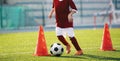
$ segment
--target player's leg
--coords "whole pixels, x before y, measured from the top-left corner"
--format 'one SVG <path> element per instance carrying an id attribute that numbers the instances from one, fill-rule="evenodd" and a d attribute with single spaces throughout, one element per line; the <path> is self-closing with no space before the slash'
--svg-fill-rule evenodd
<path id="1" fill-rule="evenodd" d="M 61 28 L 57 27 L 56 28 L 56 33 L 57 37 L 59 40 L 60 41 L 66 46 L 66 53 L 69 54 L 71 50 L 69 49 L 71 48 L 70 45 L 63 36 L 63 33 Z"/>
<path id="2" fill-rule="evenodd" d="M 76 38 L 74 37 L 74 33 L 73 28 L 69 28 L 66 30 L 69 30 L 67 33 L 71 41 L 71 42 L 77 51 L 75 54 L 76 55 L 82 55 L 83 54 L 82 50 L 79 45 Z"/>
<path id="3" fill-rule="evenodd" d="M 76 55 L 82 55 L 83 54 L 82 50 L 79 45 L 75 37 L 70 37 L 70 39 L 73 45 L 77 51 L 75 54 Z"/>

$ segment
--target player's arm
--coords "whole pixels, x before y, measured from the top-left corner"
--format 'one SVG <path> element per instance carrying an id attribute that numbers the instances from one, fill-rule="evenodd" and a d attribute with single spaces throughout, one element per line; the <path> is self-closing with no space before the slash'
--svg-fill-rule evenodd
<path id="1" fill-rule="evenodd" d="M 54 13 L 55 9 L 53 7 L 48 16 L 50 18 L 52 18 L 52 14 Z"/>
<path id="2" fill-rule="evenodd" d="M 69 14 L 68 16 L 72 16 L 73 14 L 77 12 L 77 10 L 73 9 L 72 9 Z"/>
<path id="3" fill-rule="evenodd" d="M 73 1 L 74 0 L 69 0 L 69 2 L 71 9 L 70 13 L 68 15 L 68 19 L 71 23 L 73 20 L 73 19 L 72 15 L 77 12 L 77 9 Z"/>
<path id="4" fill-rule="evenodd" d="M 68 14 L 68 18 L 69 22 L 72 22 L 73 20 L 73 16 L 72 16 L 75 12 L 76 14 L 76 11 L 72 11 Z"/>

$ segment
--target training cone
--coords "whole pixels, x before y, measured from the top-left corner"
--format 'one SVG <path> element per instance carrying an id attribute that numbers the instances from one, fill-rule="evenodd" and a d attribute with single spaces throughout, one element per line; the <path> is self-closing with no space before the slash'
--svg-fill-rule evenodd
<path id="1" fill-rule="evenodd" d="M 109 30 L 109 27 L 107 23 L 106 24 L 105 22 L 104 29 L 102 40 L 101 48 L 100 49 L 104 51 L 115 51 L 115 49 L 113 49 L 112 43 Z"/>
<path id="2" fill-rule="evenodd" d="M 38 39 L 36 47 L 34 54 L 34 56 L 49 56 L 46 44 L 46 41 L 44 35 L 44 31 L 42 26 L 40 26 L 39 35 L 38 34 Z"/>

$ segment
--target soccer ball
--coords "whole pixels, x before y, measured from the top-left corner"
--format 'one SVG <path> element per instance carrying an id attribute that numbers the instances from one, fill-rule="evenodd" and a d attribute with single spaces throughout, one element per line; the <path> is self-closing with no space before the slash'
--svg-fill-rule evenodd
<path id="1" fill-rule="evenodd" d="M 64 50 L 61 44 L 59 43 L 55 43 L 51 45 L 50 49 L 50 53 L 54 56 L 61 56 Z"/>

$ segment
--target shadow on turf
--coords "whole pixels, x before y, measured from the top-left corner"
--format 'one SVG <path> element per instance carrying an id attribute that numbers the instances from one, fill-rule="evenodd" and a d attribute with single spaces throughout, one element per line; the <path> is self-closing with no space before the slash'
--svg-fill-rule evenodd
<path id="1" fill-rule="evenodd" d="M 59 56 L 59 58 L 71 58 L 82 59 L 87 59 L 87 58 L 80 56 Z M 55 56 L 50 56 L 53 57 L 57 57 Z"/>
<path id="2" fill-rule="evenodd" d="M 115 52 L 120 52 L 120 50 L 116 50 Z"/>
<path id="3" fill-rule="evenodd" d="M 120 59 L 120 58 L 110 57 L 100 56 L 87 54 L 85 54 L 81 56 L 61 56 L 58 58 L 70 58 L 83 59 L 93 59 L 106 60 L 114 60 L 119 61 Z M 50 56 L 53 57 L 57 57 L 55 56 Z"/>
<path id="4" fill-rule="evenodd" d="M 120 60 L 120 58 L 107 57 L 103 56 L 92 55 L 88 54 L 84 54 L 83 56 L 95 59 L 104 60 Z"/>

